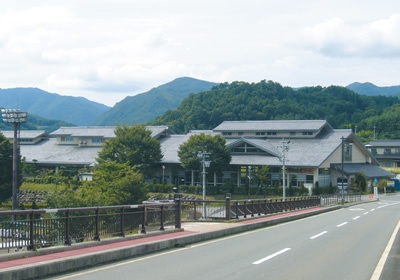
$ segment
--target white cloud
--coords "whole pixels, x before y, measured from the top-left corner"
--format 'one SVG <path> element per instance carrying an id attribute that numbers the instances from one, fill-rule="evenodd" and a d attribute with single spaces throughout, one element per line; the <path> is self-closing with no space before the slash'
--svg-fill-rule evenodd
<path id="1" fill-rule="evenodd" d="M 237 0 L 168 1 L 148 0 L 71 0 L 65 1 L 43 0 L 20 0 L 4 2 L 0 15 L 0 88 L 32 86 L 65 95 L 84 96 L 111 106 L 125 96 L 145 91 L 181 76 L 190 76 L 214 82 L 232 81 L 236 80 L 256 82 L 262 79 L 273 80 L 288 86 L 345 84 L 357 81 L 370 81 L 382 85 L 400 84 L 396 74 L 400 61 L 400 14 L 393 14 L 400 6 L 395 0 L 374 1 L 370 0 L 329 0 L 318 2 L 311 0 L 290 0 L 286 1 L 252 0 L 245 2 Z"/>
<path id="2" fill-rule="evenodd" d="M 338 57 L 343 56 L 360 57 L 400 57 L 400 14 L 395 14 L 387 18 L 374 21 L 367 24 L 354 24 L 346 23 L 343 19 L 337 18 L 330 19 L 311 28 L 307 29 L 306 34 L 308 40 L 309 38 L 311 48 L 328 56 Z"/>

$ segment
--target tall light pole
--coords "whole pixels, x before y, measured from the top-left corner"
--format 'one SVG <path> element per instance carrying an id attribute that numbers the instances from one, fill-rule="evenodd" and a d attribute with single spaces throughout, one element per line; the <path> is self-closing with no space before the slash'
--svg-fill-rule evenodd
<path id="1" fill-rule="evenodd" d="M 17 109 L 1 109 L 2 118 L 4 122 L 11 123 L 13 124 L 14 131 L 13 142 L 13 163 L 12 170 L 13 174 L 12 179 L 12 210 L 17 209 L 17 195 L 18 173 L 18 143 L 19 133 L 18 135 L 20 123 L 23 123 L 27 121 L 27 112 L 21 112 Z"/>
<path id="2" fill-rule="evenodd" d="M 198 156 L 201 161 L 202 165 L 202 176 L 203 194 L 203 219 L 206 219 L 206 167 L 208 168 L 210 165 L 211 161 L 208 159 L 209 153 L 208 153 L 204 151 L 198 153 Z"/>
<path id="3" fill-rule="evenodd" d="M 289 149 L 288 144 L 291 142 L 289 141 L 282 140 L 280 143 L 282 144 L 280 145 L 281 151 L 281 155 L 280 160 L 282 163 L 282 170 L 283 188 L 283 201 L 286 201 L 286 177 L 285 171 L 286 157 L 286 153 L 287 153 Z"/>

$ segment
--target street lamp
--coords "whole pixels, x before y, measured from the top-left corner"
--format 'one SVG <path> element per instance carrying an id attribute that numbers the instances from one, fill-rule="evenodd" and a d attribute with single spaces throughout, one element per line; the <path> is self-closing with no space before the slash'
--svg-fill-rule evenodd
<path id="1" fill-rule="evenodd" d="M 19 133 L 18 135 L 20 123 L 23 123 L 27 121 L 27 112 L 21 112 L 17 109 L 1 109 L 2 118 L 4 122 L 13 124 L 14 131 L 13 142 L 13 163 L 12 170 L 13 174 L 12 179 L 12 210 L 15 210 L 17 207 L 17 184 L 18 172 L 17 168 L 18 150 L 18 139 Z"/>
<path id="2" fill-rule="evenodd" d="M 209 167 L 211 162 L 208 157 L 209 155 L 209 153 L 208 153 L 204 151 L 198 153 L 198 157 L 201 161 L 202 165 L 202 174 L 203 192 L 203 219 L 206 219 L 206 177 L 206 173 L 205 169 L 207 166 L 207 168 Z"/>

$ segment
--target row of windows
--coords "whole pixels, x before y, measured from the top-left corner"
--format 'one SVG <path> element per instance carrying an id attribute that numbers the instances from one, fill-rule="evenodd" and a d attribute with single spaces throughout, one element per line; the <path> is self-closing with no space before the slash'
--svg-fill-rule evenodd
<path id="1" fill-rule="evenodd" d="M 266 136 L 264 135 L 271 136 L 276 136 L 277 134 L 277 132 L 255 132 L 255 135 L 260 136 Z M 304 136 L 309 136 L 313 135 L 313 133 L 309 131 L 303 131 L 302 134 Z M 223 135 L 226 136 L 230 136 L 236 133 L 233 132 L 223 132 Z M 294 131 L 293 131 L 289 133 L 292 136 L 294 136 L 298 133 Z M 242 136 L 240 135 L 244 135 L 244 132 L 237 132 L 237 135 Z M 247 134 L 248 135 L 251 133 Z"/>

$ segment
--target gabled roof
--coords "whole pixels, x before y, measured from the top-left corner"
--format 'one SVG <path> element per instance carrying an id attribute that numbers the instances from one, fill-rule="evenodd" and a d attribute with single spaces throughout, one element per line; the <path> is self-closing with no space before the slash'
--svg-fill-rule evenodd
<path id="1" fill-rule="evenodd" d="M 258 148 L 263 151 L 272 156 L 279 157 L 279 152 L 277 148 L 278 147 L 272 146 L 270 142 L 263 139 L 254 139 L 243 137 L 242 137 L 238 139 L 226 139 L 226 146 L 229 148 L 233 148 L 241 143 L 247 143 L 247 144 Z"/>
<path id="2" fill-rule="evenodd" d="M 333 129 L 327 122 L 326 120 L 272 120 L 268 121 L 224 121 L 213 130 L 217 132 L 232 131 L 236 131 L 240 132 L 245 131 L 309 131 L 318 131 L 327 126 L 331 129 Z"/>

